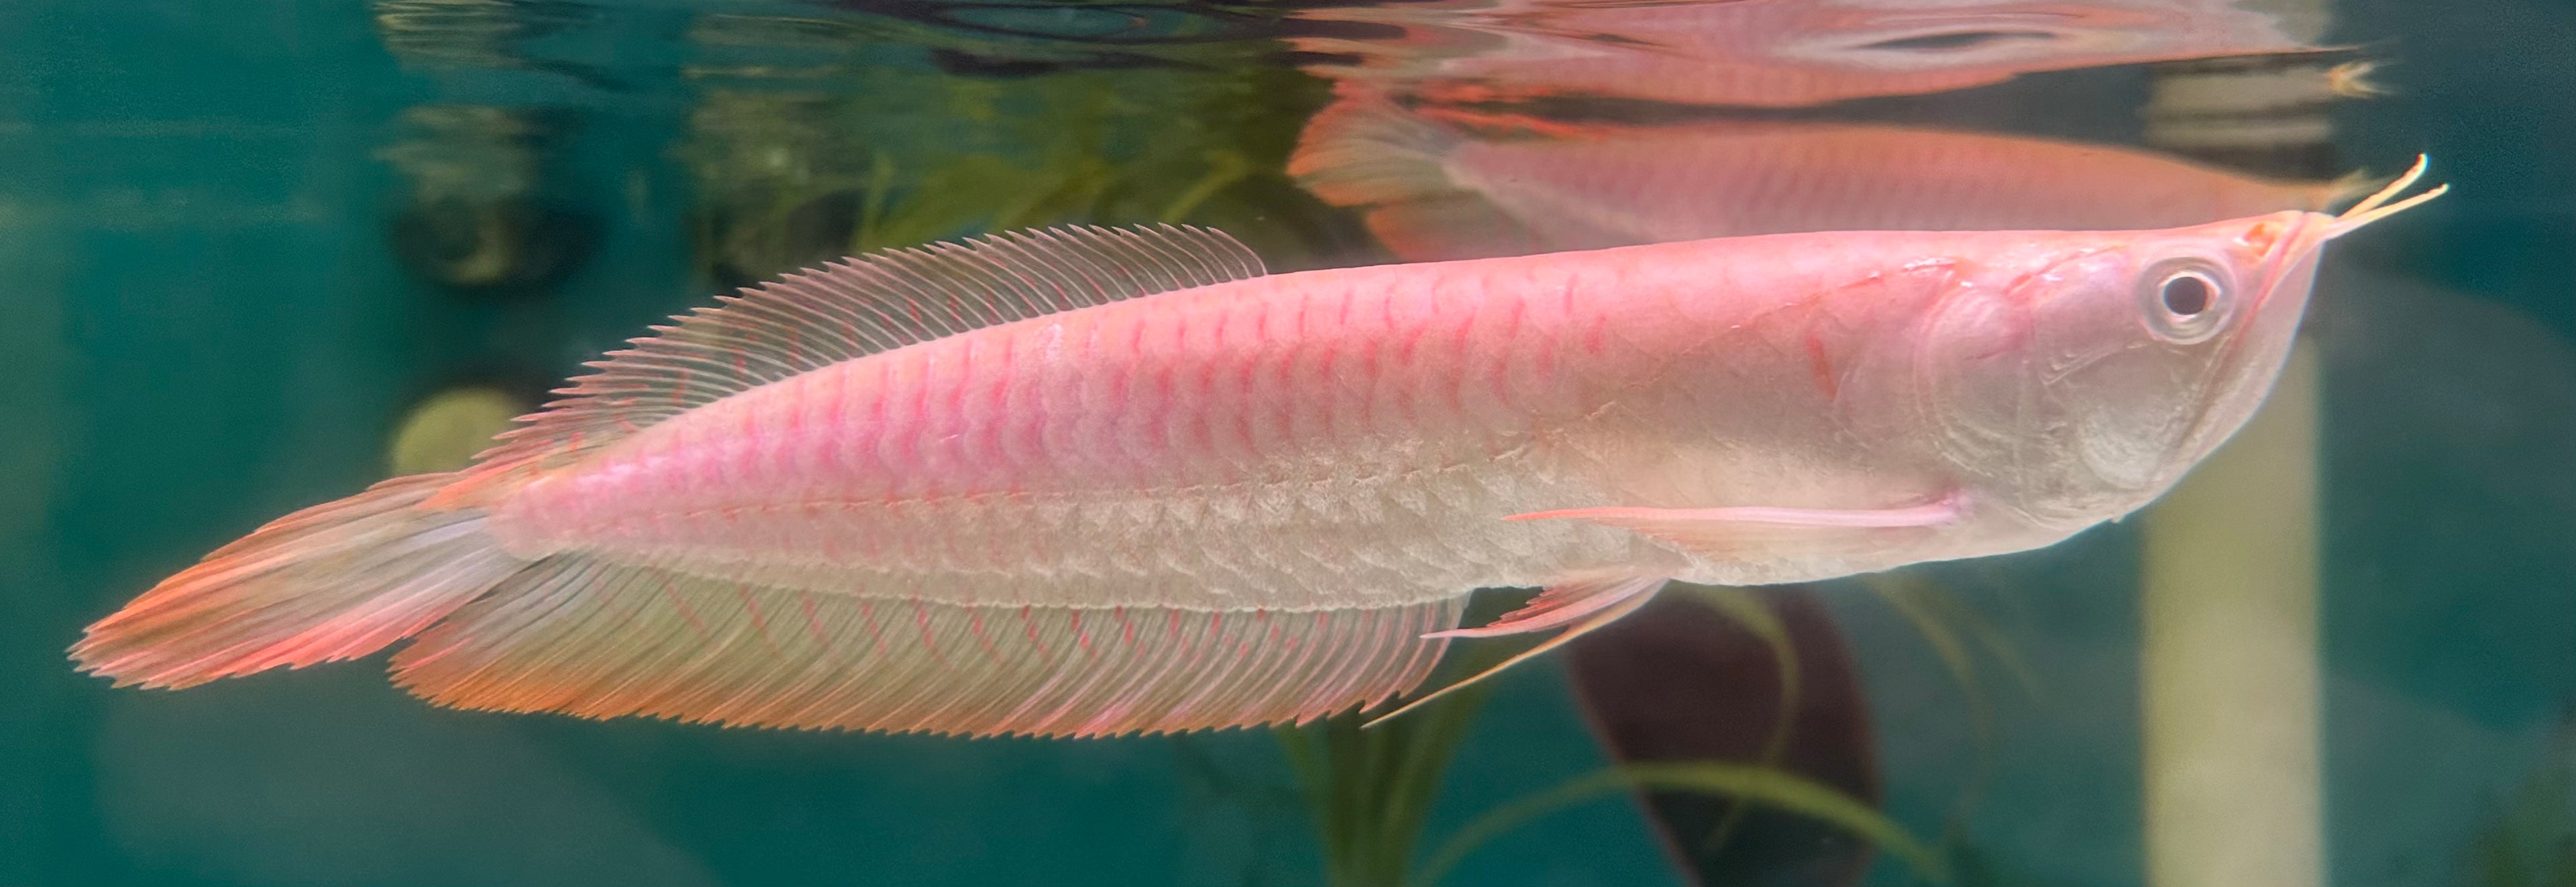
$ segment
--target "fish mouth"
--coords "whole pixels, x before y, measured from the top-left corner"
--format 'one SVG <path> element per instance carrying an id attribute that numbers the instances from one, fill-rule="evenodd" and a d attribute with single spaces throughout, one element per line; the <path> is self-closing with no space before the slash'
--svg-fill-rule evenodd
<path id="1" fill-rule="evenodd" d="M 2428 169 L 2429 156 L 2419 154 L 2414 164 L 2388 184 L 2332 217 L 2312 212 L 2297 213 L 2287 229 L 2277 234 L 2258 267 L 2265 269 L 2259 285 L 2253 289 L 2253 302 L 2247 309 L 2247 321 L 2228 334 L 2230 351 L 2242 347 L 2242 342 L 2260 323 L 2287 282 L 2310 273 L 2310 267 L 2319 259 L 2326 243 L 2383 219 L 2438 198 L 2450 190 L 2447 182 L 2402 200 L 2390 201 L 2418 181 Z"/>
<path id="2" fill-rule="evenodd" d="M 2390 201 L 2420 180 L 2429 165 L 2429 156 L 2419 154 L 2414 164 L 2388 184 L 2330 218 L 2318 213 L 2299 213 L 2289 230 L 2279 233 L 2261 265 L 2268 271 L 2256 291 L 2256 302 L 2250 309 L 2257 317 L 2285 279 L 2295 274 L 2301 264 L 2314 260 L 2327 242 L 2386 218 L 2438 198 L 2450 190 L 2447 182 L 2402 200 Z"/>
<path id="3" fill-rule="evenodd" d="M 2316 265 L 2327 242 L 2448 193 L 2449 185 L 2443 183 L 2413 196 L 2390 202 L 2422 177 L 2430 159 L 2420 154 L 2413 166 L 2390 183 L 2332 217 L 2312 212 L 2299 213 L 2275 236 L 2257 267 L 2263 269 L 2242 322 L 2225 334 L 2220 355 L 2209 363 L 2203 385 L 2244 375 L 2246 362 L 2263 359 L 2270 351 L 2258 350 L 2267 337 L 2257 334 L 2257 329 L 2273 330 L 2286 323 L 2294 328 L 2308 301 Z M 2264 385 L 2239 390 L 2221 389 L 2217 396 L 2205 398 L 2168 457 L 2172 464 L 2189 465 L 2216 448 L 2235 428 L 2213 428 L 2212 416 L 2253 413 L 2251 409 L 2220 409 L 2248 397 L 2259 398 L 2268 393 L 2273 373 Z M 2284 361 L 2296 329 L 2278 331 L 2282 345 L 2277 356 Z M 2296 306 L 2277 305 L 2289 287 L 2296 287 Z"/>

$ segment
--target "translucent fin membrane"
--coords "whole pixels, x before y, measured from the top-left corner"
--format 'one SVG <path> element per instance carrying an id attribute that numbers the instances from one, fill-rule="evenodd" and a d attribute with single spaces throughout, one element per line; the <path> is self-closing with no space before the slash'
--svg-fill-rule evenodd
<path id="1" fill-rule="evenodd" d="M 1412 115 L 1383 98 L 1344 98 L 1320 112 L 1308 123 L 1298 154 L 1291 158 L 1287 171 L 1326 202 L 1341 206 L 1399 203 L 1465 192 L 1442 168 L 1443 159 L 1460 146 L 1461 137 L 1427 120 Z"/>
<path id="2" fill-rule="evenodd" d="M 991 735 L 1097 736 L 1304 721 L 1380 701 L 1420 683 L 1446 643 L 1423 635 L 1455 626 L 1465 597 L 1389 608 L 1301 612 L 1217 612 L 1146 608 L 974 607 L 822 594 L 730 583 L 561 555 L 540 563 L 430 631 L 396 658 L 397 682 L 434 702 L 472 708 L 603 717 L 637 714 L 723 724 Z"/>
<path id="3" fill-rule="evenodd" d="M 1663 577 L 1639 577 L 1606 581 L 1585 596 L 1605 602 L 1603 606 L 1582 611 L 1564 623 L 1564 629 L 1554 636 L 1477 673 L 1406 702 L 1403 706 L 1373 718 L 1365 726 L 1373 726 L 1419 708 L 1438 699 L 1487 679 L 1525 661 L 1535 658 L 1628 615 L 1647 604 L 1668 582 Z M 1436 637 L 1457 636 L 1463 632 L 1439 632 Z M 1534 600 L 1532 606 L 1550 605 Z"/>
<path id="4" fill-rule="evenodd" d="M 428 504 L 433 508 L 472 503 L 479 492 L 528 468 L 556 464 L 679 413 L 754 387 L 854 358 L 976 329 L 1141 296 L 1259 276 L 1265 272 L 1257 255 L 1219 231 L 1158 225 L 1152 228 L 1055 228 L 881 252 L 799 272 L 683 316 L 590 365 L 599 372 L 574 378 L 558 399 L 501 438 L 466 477 Z"/>
<path id="5" fill-rule="evenodd" d="M 132 685 L 182 687 L 282 666 L 295 667 L 367 655 L 444 617 L 526 565 L 505 555 L 483 531 L 480 511 L 425 511 L 413 508 L 452 476 L 432 473 L 386 481 L 361 494 L 292 513 L 207 556 L 200 563 L 165 580 L 121 610 L 92 625 L 70 654 L 84 670 Z"/>
<path id="6" fill-rule="evenodd" d="M 1405 110 L 1382 97 L 1347 96 L 1313 116 L 1287 171 L 1322 200 L 1333 205 L 1368 207 L 1368 227 L 1394 254 L 1411 259 L 1461 259 L 1538 253 L 1549 249 L 1536 234 L 1479 193 L 1454 181 L 1443 165 L 1464 141 L 1456 131 Z"/>

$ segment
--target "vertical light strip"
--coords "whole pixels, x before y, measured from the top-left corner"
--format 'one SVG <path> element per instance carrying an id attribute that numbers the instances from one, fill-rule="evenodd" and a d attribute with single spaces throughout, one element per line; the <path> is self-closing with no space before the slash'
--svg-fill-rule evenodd
<path id="1" fill-rule="evenodd" d="M 2244 429 L 2147 514 L 2142 531 L 2142 679 L 2146 882 L 2151 887 L 2318 887 L 2323 881 L 2318 580 L 2318 362 L 2315 350 L 2302 342 L 2264 407 Z"/>

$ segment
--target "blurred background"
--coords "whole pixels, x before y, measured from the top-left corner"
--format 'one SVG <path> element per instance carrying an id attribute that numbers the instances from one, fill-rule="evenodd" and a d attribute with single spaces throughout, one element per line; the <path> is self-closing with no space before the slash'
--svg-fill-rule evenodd
<path id="1" fill-rule="evenodd" d="M 2576 885 L 2576 153 L 2576 5 L 2560 0 L 1411 0 L 1384 4 L 1014 0 L 244 0 L 232 3 L 18 0 L 0 7 L 0 830 L 0 884 L 1393 884 Z M 1366 733 L 1347 717 L 1302 728 L 1075 742 L 798 733 L 443 711 L 406 697 L 366 663 L 230 680 L 181 693 L 113 691 L 63 659 L 81 626 L 264 520 L 394 474 L 456 467 L 584 360 L 724 289 L 851 252 L 1034 225 L 1184 222 L 1226 229 L 1282 271 L 1798 230 L 2160 227 L 2338 203 L 2422 154 L 2452 195 L 2331 249 L 2298 358 L 2262 419 L 2163 505 L 2043 551 L 1803 588 L 1696 589 L 1483 687 Z M 1465 646 L 1451 673 L 1509 651 Z"/>

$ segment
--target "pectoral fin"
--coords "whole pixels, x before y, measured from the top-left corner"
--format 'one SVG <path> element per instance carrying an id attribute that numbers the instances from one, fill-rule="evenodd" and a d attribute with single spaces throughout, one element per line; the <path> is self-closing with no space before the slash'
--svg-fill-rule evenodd
<path id="1" fill-rule="evenodd" d="M 1626 529 L 1707 557 L 1738 558 L 1757 552 L 1774 556 L 1785 554 L 1825 554 L 1861 550 L 1897 541 L 1921 531 L 1958 520 L 1961 511 L 1956 494 L 1925 504 L 1884 509 L 1843 510 L 1748 506 L 1695 509 L 1612 507 L 1570 509 L 1511 515 L 1506 520 L 1572 519 Z"/>
<path id="2" fill-rule="evenodd" d="M 1399 708 L 1369 721 L 1367 725 L 1383 722 L 1540 655 L 1643 607 L 1668 580 L 1663 577 L 1608 577 L 1567 582 L 1551 586 L 1522 607 L 1481 628 L 1443 631 L 1424 635 L 1425 639 L 1452 637 L 1486 637 L 1531 632 L 1564 625 L 1563 631 L 1531 648 L 1475 674 L 1410 701 Z"/>
<path id="3" fill-rule="evenodd" d="M 1649 594 L 1664 581 L 1659 578 L 1639 578 L 1619 576 L 1570 581 L 1550 586 L 1520 608 L 1503 615 L 1487 625 L 1473 628 L 1459 628 L 1428 634 L 1425 638 L 1482 638 L 1541 631 L 1583 621 L 1587 617 L 1620 604 L 1635 596 Z"/>

